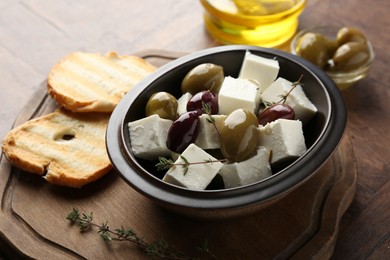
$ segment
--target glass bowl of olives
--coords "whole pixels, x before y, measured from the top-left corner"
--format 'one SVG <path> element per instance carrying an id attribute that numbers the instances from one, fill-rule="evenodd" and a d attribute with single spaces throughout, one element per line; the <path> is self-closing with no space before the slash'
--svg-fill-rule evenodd
<path id="1" fill-rule="evenodd" d="M 107 127 L 106 140 L 107 151 L 116 172 L 134 189 L 157 204 L 178 213 L 193 217 L 211 219 L 243 216 L 263 209 L 274 203 L 288 193 L 292 192 L 309 178 L 315 175 L 328 160 L 336 149 L 344 133 L 346 122 L 346 111 L 344 101 L 338 88 L 325 72 L 304 59 L 290 53 L 278 50 L 244 45 L 232 45 L 211 48 L 192 53 L 172 61 L 158 69 L 138 84 L 122 99 L 113 112 Z M 204 77 L 203 71 L 213 79 L 210 88 L 223 78 L 238 77 L 243 59 L 248 51 L 255 55 L 278 61 L 280 68 L 277 76 L 292 80 L 299 80 L 306 95 L 317 108 L 316 114 L 303 125 L 303 133 L 307 150 L 300 156 L 284 165 L 272 169 L 272 175 L 259 181 L 237 187 L 224 187 L 218 174 L 204 190 L 198 190 L 177 186 L 163 180 L 163 176 L 157 165 L 161 162 L 144 159 L 135 156 L 129 130 L 129 123 L 144 119 L 151 110 L 157 113 L 162 109 L 161 116 L 167 113 L 177 117 L 168 104 L 174 104 L 183 95 L 182 91 L 204 91 L 198 84 L 209 83 Z M 212 111 L 214 104 L 215 96 L 203 93 L 199 99 L 189 99 L 190 106 L 208 108 L 203 104 L 209 102 Z M 173 142 L 182 137 L 181 126 L 188 134 L 190 127 L 183 123 L 172 137 Z M 199 117 L 198 110 L 188 112 L 187 120 L 191 124 Z M 230 141 L 224 144 L 228 149 L 231 138 L 244 138 L 239 135 L 229 134 Z M 199 66 L 203 68 L 192 76 L 190 72 Z M 207 69 L 201 64 L 215 64 Z M 169 93 L 169 96 L 164 94 L 157 98 L 156 93 Z M 218 158 L 218 151 L 211 154 Z M 218 98 L 219 109 L 222 103 Z M 187 174 L 184 167 L 183 175 Z M 161 101 L 156 104 L 156 98 Z M 187 84 L 183 84 L 184 78 Z"/>
<path id="2" fill-rule="evenodd" d="M 351 86 L 358 81 L 364 78 L 368 75 L 370 67 L 375 57 L 373 47 L 362 31 L 356 28 L 348 27 L 339 28 L 330 26 L 324 26 L 300 31 L 293 39 L 290 48 L 293 54 L 301 56 L 314 64 L 326 72 L 335 82 L 340 89 L 345 89 Z"/>

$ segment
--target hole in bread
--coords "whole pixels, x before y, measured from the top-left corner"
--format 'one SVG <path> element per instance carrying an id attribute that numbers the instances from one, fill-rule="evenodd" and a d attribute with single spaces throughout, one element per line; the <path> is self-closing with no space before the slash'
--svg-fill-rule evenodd
<path id="1" fill-rule="evenodd" d="M 74 135 L 66 134 L 62 136 L 62 140 L 66 140 L 65 141 L 73 139 L 75 136 Z"/>
<path id="2" fill-rule="evenodd" d="M 62 129 L 62 130 L 55 133 L 54 138 L 55 141 L 69 141 L 75 138 L 76 136 L 75 131 L 72 129 Z"/>

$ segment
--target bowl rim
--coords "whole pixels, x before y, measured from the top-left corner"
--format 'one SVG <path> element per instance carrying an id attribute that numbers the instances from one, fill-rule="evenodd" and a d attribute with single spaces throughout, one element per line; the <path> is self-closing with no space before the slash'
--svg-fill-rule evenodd
<path id="1" fill-rule="evenodd" d="M 322 71 L 304 59 L 287 52 L 274 49 L 243 45 L 231 45 L 208 48 L 186 55 L 170 62 L 159 68 L 139 83 L 122 99 L 113 112 L 108 123 L 106 134 L 106 145 L 108 154 L 114 168 L 127 183 L 143 195 L 152 199 L 160 204 L 195 209 L 231 209 L 243 207 L 268 201 L 284 194 L 295 187 L 297 183 L 303 182 L 320 168 L 335 151 L 342 138 L 346 124 L 346 110 L 344 101 L 339 90 L 332 80 Z M 134 100 L 153 82 L 166 73 L 195 59 L 210 55 L 239 51 L 244 52 L 248 50 L 281 57 L 290 61 L 303 68 L 321 83 L 329 103 L 339 109 L 328 110 L 329 114 L 325 126 L 320 135 L 306 153 L 293 163 L 266 180 L 249 185 L 231 189 L 198 191 L 183 188 L 164 182 L 146 171 L 134 158 L 125 143 L 123 132 L 127 127 L 128 122 L 124 122 L 125 116 Z M 330 131 L 329 126 L 337 123 L 337 128 Z M 304 163 L 302 159 L 309 157 L 309 163 Z M 293 171 L 302 172 L 302 174 L 293 174 Z"/>

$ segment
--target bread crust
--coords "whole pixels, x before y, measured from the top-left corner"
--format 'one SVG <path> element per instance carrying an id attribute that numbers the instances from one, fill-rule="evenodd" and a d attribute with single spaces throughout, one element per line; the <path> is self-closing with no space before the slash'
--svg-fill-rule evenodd
<path id="1" fill-rule="evenodd" d="M 69 110 L 75 112 L 112 112 L 123 96 L 135 86 L 139 82 L 156 69 L 153 65 L 149 64 L 146 60 L 136 56 L 121 56 L 114 52 L 110 52 L 105 55 L 83 52 L 75 52 L 68 55 L 53 67 L 50 72 L 48 78 L 48 93 L 55 99 L 57 103 Z"/>
<path id="2" fill-rule="evenodd" d="M 12 164 L 17 167 L 28 172 L 40 175 L 49 182 L 54 184 L 71 187 L 80 187 L 96 180 L 109 172 L 112 168 L 106 149 L 105 142 L 105 133 L 109 117 L 108 113 L 74 113 L 60 109 L 52 113 L 31 120 L 15 128 L 8 133 L 4 139 L 2 145 L 3 153 Z"/>
<path id="3" fill-rule="evenodd" d="M 106 150 L 105 139 L 105 134 L 110 114 L 126 93 L 136 84 L 156 69 L 155 67 L 139 57 L 133 56 L 120 56 L 114 52 L 110 52 L 105 55 L 82 52 L 75 52 L 68 55 L 52 68 L 49 74 L 47 88 L 48 92 L 62 108 L 54 112 L 31 120 L 13 129 L 7 134 L 2 143 L 2 151 L 9 161 L 15 166 L 27 172 L 33 173 L 41 176 L 51 183 L 71 187 L 81 187 L 100 178 L 111 170 L 112 166 Z"/>

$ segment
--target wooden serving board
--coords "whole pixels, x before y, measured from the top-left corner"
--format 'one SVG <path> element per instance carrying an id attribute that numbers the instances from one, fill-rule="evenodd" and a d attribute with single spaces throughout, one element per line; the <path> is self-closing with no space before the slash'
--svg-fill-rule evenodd
<path id="1" fill-rule="evenodd" d="M 87 213 L 93 212 L 95 222 L 100 223 L 108 221 L 110 228 L 131 227 L 147 241 L 164 239 L 189 255 L 197 255 L 192 249 L 206 238 L 211 251 L 220 259 L 286 259 L 329 258 L 332 254 L 338 231 L 340 219 L 352 201 L 356 189 L 357 173 L 352 147 L 347 134 L 330 160 L 312 177 L 301 186 L 274 204 L 255 214 L 242 218 L 209 221 L 192 219 L 166 211 L 136 192 L 117 175 L 113 171 L 101 179 L 80 189 L 61 187 L 49 184 L 43 178 L 15 169 L 2 155 L 0 163 L 0 189 L 1 193 L 0 224 L 0 246 L 7 246 L 9 253 L 36 259 L 126 259 L 142 259 L 147 258 L 135 245 L 128 242 L 104 242 L 94 229 L 80 234 L 77 227 L 69 224 L 65 217 L 75 208 Z M 16 126 L 30 119 L 53 111 L 58 106 L 46 93 L 45 81 L 27 104 L 15 122 Z M 136 54 L 159 66 L 183 54 L 156 50 L 149 50 Z"/>

